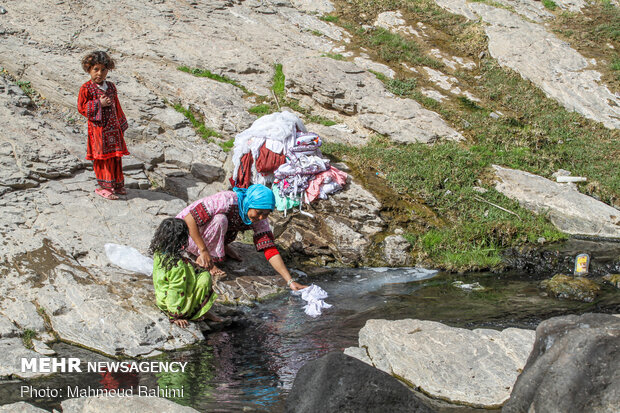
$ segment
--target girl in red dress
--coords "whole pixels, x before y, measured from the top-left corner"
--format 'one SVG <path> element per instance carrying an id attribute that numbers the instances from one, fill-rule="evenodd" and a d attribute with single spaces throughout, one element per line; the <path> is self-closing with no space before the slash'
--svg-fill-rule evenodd
<path id="1" fill-rule="evenodd" d="M 94 191 L 99 195 L 107 199 L 114 200 L 119 198 L 116 194 L 125 195 L 124 180 L 122 169 L 122 155 L 129 155 L 124 139 L 124 132 L 128 126 L 127 121 L 119 102 L 115 85 L 111 82 L 105 80 L 109 70 L 114 69 L 115 63 L 105 51 L 95 51 L 84 57 L 82 61 L 82 67 L 92 78 L 81 86 L 78 98 L 78 111 L 88 119 L 88 127 L 87 160 L 93 160 L 93 166 L 99 187 Z"/>

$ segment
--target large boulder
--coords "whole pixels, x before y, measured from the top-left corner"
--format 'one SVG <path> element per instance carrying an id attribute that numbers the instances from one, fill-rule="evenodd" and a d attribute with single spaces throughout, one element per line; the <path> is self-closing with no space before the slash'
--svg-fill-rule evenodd
<path id="1" fill-rule="evenodd" d="M 308 362 L 299 370 L 287 399 L 285 411 L 298 413 L 307 412 L 412 412 L 424 413 L 433 411 L 416 396 L 410 389 L 393 377 L 361 361 L 338 352 L 332 352 L 316 360 Z"/>
<path id="2" fill-rule="evenodd" d="M 386 224 L 379 216 L 381 204 L 374 195 L 353 181 L 348 183 L 344 190 L 332 195 L 326 200 L 319 200 L 313 203 L 309 208 L 304 204 L 303 208 L 312 213 L 313 217 L 306 216 L 293 211 L 286 219 L 278 213 L 273 221 L 275 234 L 278 242 L 286 248 L 303 256 L 307 256 L 316 264 L 324 265 L 330 262 L 338 261 L 350 265 L 357 265 L 368 261 L 368 252 L 374 244 L 373 237 L 385 229 Z"/>
<path id="3" fill-rule="evenodd" d="M 617 413 L 620 405 L 620 318 L 605 314 L 585 314 L 580 316 L 572 315 L 552 318 L 541 323 L 536 330 L 536 340 L 532 352 L 522 373 L 515 384 L 514 389 L 502 412 L 507 413 L 528 412 L 565 413 L 570 412 Z"/>
<path id="4" fill-rule="evenodd" d="M 534 342 L 534 331 L 510 328 L 501 331 L 486 329 L 471 330 L 451 327 L 432 321 L 405 319 L 392 321 L 382 320 L 369 320 L 359 333 L 359 346 L 362 356 L 362 360 L 370 363 L 377 368 L 400 378 L 412 387 L 417 388 L 432 397 L 445 400 L 452 403 L 487 408 L 497 408 L 503 405 L 508 399 L 513 385 L 525 363 Z M 348 348 L 344 352 L 355 357 L 360 357 L 360 351 L 356 348 Z"/>
<path id="5" fill-rule="evenodd" d="M 615 208 L 579 192 L 572 186 L 568 184 L 557 183 L 545 178 L 526 172 L 493 165 L 497 179 L 495 188 L 508 197 L 515 199 L 524 207 L 537 213 L 547 213 L 551 221 L 557 228 L 566 233 L 600 237 L 620 238 L 620 211 Z"/>

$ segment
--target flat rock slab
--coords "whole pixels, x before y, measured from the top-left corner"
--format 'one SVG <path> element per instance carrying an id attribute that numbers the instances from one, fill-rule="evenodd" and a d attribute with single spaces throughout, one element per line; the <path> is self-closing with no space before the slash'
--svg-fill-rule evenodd
<path id="1" fill-rule="evenodd" d="M 404 143 L 421 142 L 427 143 L 442 139 L 451 140 L 463 140 L 462 135 L 447 124 L 437 113 L 429 111 L 413 100 L 398 98 L 387 91 L 382 82 L 364 68 L 352 62 L 339 61 L 325 57 L 315 57 L 301 58 L 297 57 L 283 62 L 283 71 L 286 77 L 287 91 L 296 97 L 310 96 L 317 104 L 325 108 L 335 110 L 346 115 L 356 115 L 359 121 L 365 128 L 388 136 L 395 141 Z"/>
<path id="2" fill-rule="evenodd" d="M 601 75 L 588 60 L 555 35 L 547 31 L 543 25 L 528 21 L 507 10 L 480 3 L 463 0 L 435 0 L 440 6 L 454 13 L 460 14 L 471 20 L 480 19 L 487 24 L 484 29 L 489 40 L 489 52 L 501 65 L 516 71 L 524 78 L 529 80 L 542 90 L 549 97 L 556 100 L 568 110 L 575 111 L 588 118 L 604 124 L 607 128 L 620 129 L 620 97 L 600 82 Z M 533 7 L 524 8 L 517 7 L 526 17 L 538 20 L 545 16 L 538 9 L 535 16 Z"/>
<path id="3" fill-rule="evenodd" d="M 513 385 L 525 363 L 534 343 L 535 331 L 511 328 L 500 331 L 485 329 L 470 330 L 450 327 L 437 322 L 420 320 L 406 319 L 393 321 L 381 320 L 369 320 L 359 333 L 359 347 L 366 350 L 370 360 L 375 367 L 401 379 L 410 385 L 433 397 L 454 403 L 486 408 L 498 408 L 508 400 Z M 346 349 L 345 354 L 356 355 L 357 351 Z"/>
<path id="4" fill-rule="evenodd" d="M 164 398 L 154 397 L 140 397 L 134 396 L 132 397 L 92 397 L 66 400 L 61 403 L 63 413 L 107 413 L 111 412 L 120 413 L 152 412 L 165 413 L 195 413 L 199 411 L 189 407 L 180 405 Z"/>
<path id="5" fill-rule="evenodd" d="M 572 186 L 568 184 L 557 183 L 542 177 L 526 172 L 493 165 L 498 180 L 495 187 L 500 192 L 510 198 L 515 199 L 524 207 L 537 213 L 547 213 L 551 221 L 557 228 L 566 233 L 601 237 L 620 238 L 620 211 L 617 209 L 579 192 Z"/>
<path id="6" fill-rule="evenodd" d="M 17 402 L 19 403 L 14 403 L 6 405 L 0 406 L 0 412 L 5 413 L 48 413 L 48 411 L 34 406 L 24 402 Z"/>

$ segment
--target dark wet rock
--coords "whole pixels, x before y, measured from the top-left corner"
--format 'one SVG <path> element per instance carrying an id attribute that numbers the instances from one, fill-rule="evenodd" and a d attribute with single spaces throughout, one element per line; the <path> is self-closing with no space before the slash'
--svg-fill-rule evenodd
<path id="1" fill-rule="evenodd" d="M 603 277 L 604 280 L 617 288 L 620 288 L 620 274 L 609 274 Z"/>
<path id="2" fill-rule="evenodd" d="M 399 381 L 388 374 L 352 357 L 347 356 L 339 352 L 332 352 L 316 360 L 307 363 L 299 370 L 286 402 L 286 412 L 386 412 L 432 412 L 433 410 L 417 398 L 415 394 Z"/>
<path id="3" fill-rule="evenodd" d="M 573 274 L 575 258 L 579 253 L 588 253 L 590 257 L 590 263 L 589 274 L 595 276 L 602 276 L 612 273 L 620 273 L 620 243 L 577 239 L 571 239 L 563 243 L 549 244 L 542 246 L 526 246 L 510 249 L 505 252 L 503 258 L 508 268 L 522 271 L 541 278 L 552 274 L 562 273 Z"/>
<path id="4" fill-rule="evenodd" d="M 549 295 L 558 298 L 562 298 L 588 302 L 592 302 L 600 290 L 600 286 L 590 279 L 583 277 L 573 277 L 562 274 L 558 274 L 548 280 L 544 280 L 541 284 L 541 287 L 545 289 Z"/>
<path id="5" fill-rule="evenodd" d="M 587 412 L 606 413 L 617 412 L 620 405 L 620 318 L 604 314 L 586 314 L 581 316 L 572 315 L 552 318 L 541 323 L 536 330 L 536 339 L 534 348 L 522 373 L 519 377 L 509 400 L 502 410 L 503 413 L 532 412 L 560 413 L 575 412 Z"/>

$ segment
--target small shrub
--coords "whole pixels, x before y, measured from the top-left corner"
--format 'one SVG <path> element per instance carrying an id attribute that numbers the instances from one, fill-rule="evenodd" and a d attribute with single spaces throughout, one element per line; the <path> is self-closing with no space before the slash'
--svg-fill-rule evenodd
<path id="1" fill-rule="evenodd" d="M 544 7 L 550 10 L 556 10 L 557 8 L 557 7 L 556 3 L 552 0 L 542 0 L 542 5 L 543 3 Z"/>
<path id="2" fill-rule="evenodd" d="M 17 81 L 17 85 L 21 88 L 24 93 L 31 98 L 32 98 L 37 94 L 32 86 L 30 81 Z"/>
<path id="3" fill-rule="evenodd" d="M 23 333 L 22 338 L 23 343 L 25 347 L 32 350 L 34 346 L 33 345 L 32 341 L 35 337 L 36 339 L 37 333 L 33 330 L 29 329 L 25 329 Z"/>

